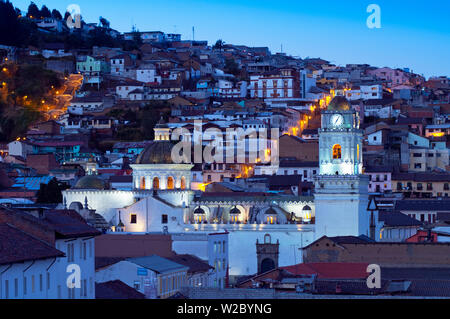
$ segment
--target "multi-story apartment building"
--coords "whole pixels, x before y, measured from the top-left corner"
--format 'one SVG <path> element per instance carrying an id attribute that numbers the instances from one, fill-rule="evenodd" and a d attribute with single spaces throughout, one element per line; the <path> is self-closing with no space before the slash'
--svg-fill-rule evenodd
<path id="1" fill-rule="evenodd" d="M 450 174 L 446 173 L 437 174 L 433 173 L 392 173 L 392 191 L 395 192 L 403 193 L 406 198 L 425 198 L 448 197 L 450 196 Z"/>
<path id="2" fill-rule="evenodd" d="M 412 148 L 410 151 L 410 165 L 409 170 L 413 172 L 422 172 L 431 171 L 437 168 L 439 169 L 446 170 L 449 166 L 449 149 L 439 149 L 417 148 Z"/>
<path id="3" fill-rule="evenodd" d="M 102 283 L 114 280 L 120 280 L 129 286 L 134 288 L 145 295 L 149 299 L 154 299 L 158 298 L 163 299 L 169 298 L 181 290 L 182 287 L 186 285 L 188 267 L 177 263 L 165 258 L 155 255 L 140 257 L 126 259 L 101 267 L 96 270 L 96 283 Z"/>
<path id="4" fill-rule="evenodd" d="M 388 167 L 375 167 L 371 168 L 365 168 L 364 174 L 370 176 L 369 185 L 369 193 L 382 193 L 392 191 L 392 168 Z"/>
<path id="5" fill-rule="evenodd" d="M 173 242 L 172 249 L 178 254 L 188 254 L 195 255 L 203 260 L 207 261 L 210 266 L 214 267 L 214 270 L 206 283 L 207 287 L 226 288 L 228 279 L 229 261 L 229 236 L 228 232 L 211 232 L 209 233 L 187 233 L 173 234 L 172 237 Z M 196 210 L 198 216 L 205 217 L 205 211 L 200 207 Z M 197 221 L 200 225 L 203 222 Z M 205 286 L 205 282 L 201 285 Z"/>
<path id="6" fill-rule="evenodd" d="M 345 91 L 345 97 L 349 100 L 361 100 L 382 99 L 383 97 L 383 89 L 382 85 L 376 84 L 372 85 L 363 85 L 351 87 L 353 88 Z"/>
<path id="7" fill-rule="evenodd" d="M 381 68 L 370 70 L 368 70 L 367 73 L 374 76 L 378 79 L 384 81 L 392 83 L 394 85 L 405 84 L 409 84 L 409 73 L 399 69 L 393 69 L 386 67 L 382 68 Z"/>
<path id="8" fill-rule="evenodd" d="M 0 258 L 0 299 L 55 299 L 57 295 L 57 287 L 62 284 L 55 271 L 54 262 L 64 256 L 63 252 L 42 241 L 37 239 L 31 235 L 5 223 L 0 225 L 0 238 L 2 246 Z"/>
<path id="9" fill-rule="evenodd" d="M 95 85 L 99 87 L 101 82 L 103 81 L 103 74 L 108 73 L 110 69 L 110 65 L 106 62 L 104 58 L 97 58 L 89 56 L 83 56 L 79 58 L 76 67 L 77 71 L 83 75 L 83 82 L 86 84 Z"/>
<path id="10" fill-rule="evenodd" d="M 24 211 L 2 207 L 0 211 L 0 223 L 2 247 L 7 247 L 0 255 L 0 281 L 3 289 L 0 289 L 0 298 L 9 299 L 95 299 L 95 249 L 94 240 L 101 233 L 86 223 L 82 216 L 75 211 L 69 210 L 56 211 L 30 210 L 26 207 L 21 207 L 28 210 Z M 68 283 L 75 284 L 69 287 Z"/>
<path id="11" fill-rule="evenodd" d="M 250 76 L 250 98 L 260 98 L 264 99 L 269 98 L 300 98 L 300 80 L 298 71 L 294 69 L 281 69 L 278 71 L 268 72 L 268 73 Z"/>

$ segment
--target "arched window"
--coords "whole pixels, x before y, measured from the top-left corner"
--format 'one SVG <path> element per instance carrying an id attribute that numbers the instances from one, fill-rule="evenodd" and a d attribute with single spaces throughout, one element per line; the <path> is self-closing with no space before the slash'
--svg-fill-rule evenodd
<path id="1" fill-rule="evenodd" d="M 186 178 L 183 176 L 181 179 L 181 184 L 180 186 L 181 190 L 185 190 L 186 188 Z"/>
<path id="2" fill-rule="evenodd" d="M 342 157 L 342 147 L 338 144 L 337 144 L 333 146 L 333 159 L 341 159 Z"/>
<path id="3" fill-rule="evenodd" d="M 270 234 L 266 234 L 264 238 L 264 243 L 267 244 L 271 244 L 271 238 Z"/>
<path id="4" fill-rule="evenodd" d="M 147 189 L 146 188 L 146 181 L 145 177 L 142 177 L 141 179 L 140 188 L 143 190 Z"/>
<path id="5" fill-rule="evenodd" d="M 169 190 L 173 190 L 174 188 L 174 181 L 173 177 L 168 177 L 167 182 L 167 189 Z"/>
<path id="6" fill-rule="evenodd" d="M 159 178 L 157 177 L 156 176 L 153 180 L 153 188 L 154 190 L 158 190 L 160 187 Z"/>
<path id="7" fill-rule="evenodd" d="M 275 266 L 275 262 L 271 259 L 269 258 L 265 258 L 261 263 L 261 273 L 265 273 L 276 268 Z"/>
<path id="8" fill-rule="evenodd" d="M 272 225 L 276 223 L 276 216 L 272 216 L 274 215 L 270 216 L 267 216 L 267 224 L 268 224 Z"/>

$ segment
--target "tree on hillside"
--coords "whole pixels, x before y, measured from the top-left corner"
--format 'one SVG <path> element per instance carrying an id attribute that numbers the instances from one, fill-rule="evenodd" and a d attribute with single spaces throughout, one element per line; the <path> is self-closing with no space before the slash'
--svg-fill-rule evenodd
<path id="1" fill-rule="evenodd" d="M 225 43 L 222 39 L 219 39 L 219 41 L 218 39 L 213 47 L 213 49 L 220 50 L 221 52 L 223 48 L 225 44 Z"/>
<path id="2" fill-rule="evenodd" d="M 40 11 L 40 17 L 43 18 L 51 18 L 52 16 L 51 12 L 50 11 L 47 7 L 48 6 L 43 5 Z"/>
<path id="3" fill-rule="evenodd" d="M 15 37 L 18 36 L 19 24 L 17 17 L 17 14 L 14 8 L 10 2 L 0 2 L 0 43 L 6 45 L 15 45 Z"/>
<path id="4" fill-rule="evenodd" d="M 27 15 L 27 17 L 32 18 L 39 18 L 41 13 L 39 9 L 35 3 L 33 2 L 31 2 L 28 8 Z"/>
<path id="5" fill-rule="evenodd" d="M 37 203 L 53 204 L 57 204 L 62 203 L 63 199 L 62 192 L 63 191 L 69 188 L 67 184 L 59 182 L 54 178 L 47 184 L 41 184 L 40 189 L 37 194 Z"/>
<path id="6" fill-rule="evenodd" d="M 132 28 L 131 34 L 132 32 L 133 39 L 137 46 L 140 47 L 142 45 L 143 41 L 142 40 L 141 33 L 134 25 Z"/>
<path id="7" fill-rule="evenodd" d="M 102 17 L 99 17 L 100 25 L 104 28 L 109 29 L 110 27 L 110 22 L 106 19 Z"/>
<path id="8" fill-rule="evenodd" d="M 225 63 L 225 66 L 224 71 L 228 74 L 232 74 L 236 76 L 237 76 L 240 74 L 240 70 L 238 65 L 235 61 L 234 59 L 227 59 Z"/>
<path id="9" fill-rule="evenodd" d="M 71 14 L 67 11 L 66 10 L 64 17 L 64 21 L 67 21 L 70 16 L 71 18 Z"/>
<path id="10" fill-rule="evenodd" d="M 61 14 L 58 10 L 54 9 L 53 9 L 51 14 L 53 18 L 58 20 L 62 20 L 63 18 Z"/>

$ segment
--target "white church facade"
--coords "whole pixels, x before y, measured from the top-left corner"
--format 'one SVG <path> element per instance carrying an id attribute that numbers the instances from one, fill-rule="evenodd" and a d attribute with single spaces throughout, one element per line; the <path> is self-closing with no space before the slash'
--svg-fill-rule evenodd
<path id="1" fill-rule="evenodd" d="M 233 193 L 202 193 L 190 189 L 191 164 L 174 164 L 171 158 L 172 143 L 167 139 L 167 130 L 162 124 L 155 127 L 155 141 L 140 154 L 132 167 L 134 189 L 130 191 L 107 190 L 102 181 L 94 176 L 87 176 L 81 179 L 74 188 L 63 192 L 65 206 L 70 207 L 84 202 L 111 225 L 111 232 L 124 232 L 132 234 L 163 233 L 177 235 L 228 233 L 229 264 L 228 269 L 230 276 L 252 275 L 258 271 L 256 242 L 264 242 L 268 235 L 275 242 L 279 242 L 278 267 L 302 263 L 301 249 L 324 235 L 332 236 L 351 235 L 369 235 L 370 226 L 367 209 L 368 201 L 367 187 L 368 179 L 362 175 L 362 133 L 359 129 L 359 118 L 346 101 L 335 98 L 322 116 L 322 128 L 320 132 L 320 174 L 316 180 L 316 192 L 314 196 L 298 196 L 283 194 Z"/>

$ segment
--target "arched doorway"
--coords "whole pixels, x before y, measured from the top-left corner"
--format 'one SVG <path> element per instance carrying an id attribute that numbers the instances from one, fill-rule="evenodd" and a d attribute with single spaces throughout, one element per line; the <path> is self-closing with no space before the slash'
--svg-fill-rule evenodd
<path id="1" fill-rule="evenodd" d="M 145 177 L 143 177 L 141 178 L 140 187 L 143 191 L 144 190 L 146 189 L 146 181 Z"/>
<path id="2" fill-rule="evenodd" d="M 186 179 L 183 175 L 183 177 L 181 177 L 181 184 L 180 186 L 181 190 L 185 190 L 186 188 Z"/>
<path id="3" fill-rule="evenodd" d="M 159 179 L 160 178 L 156 177 L 153 180 L 153 189 L 155 190 L 159 190 L 160 186 Z"/>
<path id="4" fill-rule="evenodd" d="M 275 262 L 271 259 L 269 258 L 265 258 L 261 263 L 261 273 L 265 273 L 271 270 L 275 269 Z"/>
<path id="5" fill-rule="evenodd" d="M 173 190 L 174 188 L 174 178 L 172 177 L 168 177 L 167 182 L 167 190 Z"/>

